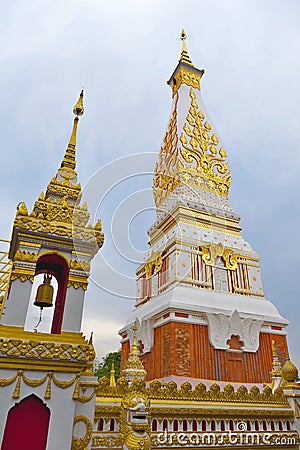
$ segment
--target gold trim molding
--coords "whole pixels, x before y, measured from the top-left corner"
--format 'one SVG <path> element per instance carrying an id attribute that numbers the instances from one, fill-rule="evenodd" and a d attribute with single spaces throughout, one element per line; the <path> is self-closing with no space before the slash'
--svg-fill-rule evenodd
<path id="1" fill-rule="evenodd" d="M 182 84 L 185 84 L 192 87 L 200 90 L 200 82 L 201 76 L 200 74 L 196 74 L 193 70 L 186 69 L 183 67 L 181 65 L 179 69 L 173 78 L 170 81 L 169 85 L 171 86 L 172 90 L 172 96 L 173 98 Z"/>
<path id="2" fill-rule="evenodd" d="M 71 362 L 79 362 L 84 363 L 95 360 L 95 352 L 93 346 L 88 344 L 80 344 L 80 345 L 69 343 L 46 342 L 35 340 L 10 339 L 0 338 L 0 356 L 5 364 L 5 357 L 14 358 L 21 358 L 44 360 L 53 360 Z"/>

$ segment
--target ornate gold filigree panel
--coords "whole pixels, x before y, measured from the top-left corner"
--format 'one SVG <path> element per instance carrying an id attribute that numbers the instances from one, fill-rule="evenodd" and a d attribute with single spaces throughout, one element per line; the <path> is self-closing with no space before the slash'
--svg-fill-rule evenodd
<path id="1" fill-rule="evenodd" d="M 121 436 L 118 435 L 108 434 L 103 435 L 99 434 L 94 434 L 92 437 L 92 447 L 95 448 L 99 447 L 110 448 L 121 448 L 123 444 L 123 440 Z"/>
<path id="2" fill-rule="evenodd" d="M 182 66 L 181 65 L 179 69 L 177 72 L 174 77 L 170 80 L 169 85 L 171 86 L 172 90 L 172 96 L 174 97 L 181 85 L 184 84 L 200 90 L 200 84 L 201 74 L 195 73 L 195 72 L 192 68 L 191 70 L 187 69 Z"/>
<path id="3" fill-rule="evenodd" d="M 196 95 L 192 87 L 189 93 L 191 102 L 180 137 L 178 135 L 177 115 L 178 99 L 178 92 L 175 94 L 174 105 L 171 117 L 165 137 L 162 146 L 160 150 L 159 159 L 154 171 L 153 191 L 156 204 L 158 208 L 165 200 L 180 184 L 195 190 L 205 190 L 223 196 L 227 198 L 230 186 L 231 175 L 226 158 L 226 153 L 223 147 L 220 146 L 218 137 L 212 132 L 212 127 L 200 110 L 196 100 Z"/>
<path id="4" fill-rule="evenodd" d="M 76 206 L 65 197 L 58 200 L 49 198 L 43 199 L 40 198 L 34 205 L 32 212 L 29 215 L 26 206 L 23 202 L 18 206 L 17 213 L 14 223 L 14 227 L 37 232 L 72 238 L 78 240 L 87 241 L 92 243 L 96 243 L 98 247 L 102 247 L 104 240 L 104 236 L 102 232 L 102 228 L 101 221 L 98 221 L 94 227 L 88 223 L 89 215 L 86 204 Z"/>
<path id="5" fill-rule="evenodd" d="M 179 180 L 177 177 L 177 168 L 178 150 L 177 146 L 178 142 L 177 123 L 177 115 L 178 93 L 174 100 L 174 105 L 171 117 L 165 137 L 159 155 L 159 159 L 154 170 L 153 193 L 156 205 L 160 206 L 168 195 L 176 189 L 179 184 Z"/>
<path id="6" fill-rule="evenodd" d="M 75 345 L 67 343 L 43 342 L 34 340 L 6 339 L 2 338 L 0 341 L 0 356 L 5 357 L 22 357 L 30 359 L 41 359 L 48 360 L 52 359 L 62 361 L 84 362 L 93 361 L 95 357 L 95 353 L 92 345 L 87 344 L 85 345 Z"/>
<path id="7" fill-rule="evenodd" d="M 218 148 L 219 141 L 216 135 L 212 133 L 212 127 L 205 119 L 204 114 L 199 109 L 193 89 L 190 89 L 191 104 L 180 139 L 182 146 L 180 149 L 180 164 L 183 164 L 183 178 L 186 184 L 198 187 L 205 188 L 218 194 L 227 196 L 229 191 L 231 175 L 226 160 L 226 153 L 222 146 Z"/>
<path id="8" fill-rule="evenodd" d="M 169 402 L 188 401 L 203 402 L 209 404 L 218 403 L 222 405 L 226 403 L 254 405 L 265 405 L 290 407 L 281 388 L 272 393 L 271 387 L 267 386 L 261 392 L 257 386 L 253 386 L 248 390 L 246 386 L 241 385 L 237 390 L 230 384 L 226 385 L 223 390 L 215 383 L 211 385 L 209 389 L 201 382 L 193 389 L 191 383 L 185 382 L 179 389 L 175 382 L 171 381 L 164 383 L 154 379 L 150 384 L 149 388 L 145 388 L 145 394 L 152 403 L 158 400 Z M 96 390 L 97 396 L 102 398 L 109 397 L 119 398 L 125 395 L 129 389 L 127 380 L 121 377 L 117 382 L 117 386 L 114 388 L 109 387 L 109 380 L 104 378 L 100 380 Z M 139 381 L 141 385 L 145 382 Z"/>

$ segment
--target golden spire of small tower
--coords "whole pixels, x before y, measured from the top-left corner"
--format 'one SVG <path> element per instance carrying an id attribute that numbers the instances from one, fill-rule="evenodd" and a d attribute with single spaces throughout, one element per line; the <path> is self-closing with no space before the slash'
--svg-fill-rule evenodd
<path id="1" fill-rule="evenodd" d="M 133 355 L 139 355 L 139 352 L 137 346 L 137 336 L 136 338 L 137 324 L 135 319 L 133 327 L 133 342 L 130 354 Z"/>
<path id="2" fill-rule="evenodd" d="M 137 347 L 137 336 L 136 338 L 137 324 L 135 319 L 133 327 L 133 341 L 131 351 L 125 364 L 122 374 L 126 378 L 131 382 L 135 377 L 145 380 L 146 372 L 144 369 L 143 364 L 139 356 L 139 351 Z"/>
<path id="3" fill-rule="evenodd" d="M 112 364 L 110 374 L 110 387 L 114 387 L 116 386 L 115 375 L 115 368 L 114 361 L 112 361 Z"/>
<path id="4" fill-rule="evenodd" d="M 70 171 L 75 171 L 76 165 L 76 139 L 77 129 L 79 118 L 79 116 L 82 116 L 84 112 L 83 99 L 83 89 L 80 94 L 79 98 L 76 104 L 73 109 L 73 113 L 77 116 L 74 119 L 73 127 L 69 143 L 64 156 L 63 160 L 61 164 L 61 169 L 67 168 L 72 170 Z"/>
<path id="5" fill-rule="evenodd" d="M 182 42 L 182 49 L 180 58 L 180 62 L 182 62 L 186 64 L 188 64 L 194 67 L 188 51 L 186 43 L 186 35 L 184 30 L 182 27 L 181 37 L 180 35 Z"/>

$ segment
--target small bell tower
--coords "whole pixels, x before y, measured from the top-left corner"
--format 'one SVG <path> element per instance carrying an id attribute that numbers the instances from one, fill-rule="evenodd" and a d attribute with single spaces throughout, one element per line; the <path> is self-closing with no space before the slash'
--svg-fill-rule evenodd
<path id="1" fill-rule="evenodd" d="M 83 90 L 73 110 L 75 115 L 71 137 L 59 169 L 48 185 L 46 191 L 41 193 L 30 212 L 23 201 L 18 204 L 14 222 L 9 254 L 12 266 L 8 296 L 0 313 L 0 400 L 1 404 L 0 421 L 0 439 L 3 450 L 15 448 L 32 448 L 43 450 L 90 448 L 95 398 L 94 387 L 98 383 L 91 370 L 95 355 L 91 338 L 88 342 L 81 333 L 81 327 L 85 293 L 87 288 L 91 261 L 103 244 L 104 238 L 99 220 L 94 226 L 90 224 L 87 203 L 81 204 L 81 185 L 77 182 L 76 163 L 76 137 L 79 118 L 84 113 Z M 42 311 L 45 307 L 54 308 L 50 333 L 24 330 L 35 276 L 43 274 L 44 280 L 37 290 L 34 303 Z M 57 289 L 54 293 L 53 278 L 57 283 Z M 40 422 L 38 437 L 34 434 Z"/>

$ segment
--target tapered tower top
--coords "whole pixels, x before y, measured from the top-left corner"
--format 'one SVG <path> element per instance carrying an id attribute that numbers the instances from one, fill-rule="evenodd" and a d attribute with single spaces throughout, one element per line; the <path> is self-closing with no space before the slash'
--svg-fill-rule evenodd
<path id="1" fill-rule="evenodd" d="M 226 209 L 232 214 L 227 202 L 231 176 L 227 160 L 227 156 L 217 131 L 211 120 L 203 102 L 200 90 L 200 81 L 205 71 L 196 68 L 193 64 L 187 48 L 185 31 L 183 29 L 181 33 L 182 46 L 181 55 L 178 63 L 168 82 L 172 89 L 173 103 L 171 116 L 163 143 L 161 147 L 157 164 L 154 171 L 154 184 L 153 189 L 156 206 L 160 208 L 165 202 L 172 203 L 172 195 L 176 200 L 180 198 L 185 201 L 193 200 L 206 206 Z"/>

